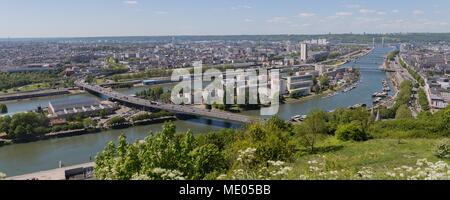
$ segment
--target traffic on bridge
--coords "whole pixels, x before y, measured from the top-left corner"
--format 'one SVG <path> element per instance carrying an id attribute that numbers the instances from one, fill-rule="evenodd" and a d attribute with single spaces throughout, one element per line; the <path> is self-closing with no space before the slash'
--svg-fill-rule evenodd
<path id="1" fill-rule="evenodd" d="M 150 101 L 143 99 L 135 97 L 128 96 L 100 86 L 87 84 L 84 80 L 80 80 L 75 82 L 77 86 L 85 90 L 103 95 L 114 100 L 115 100 L 133 105 L 160 110 L 163 110 L 174 113 L 200 117 L 212 118 L 235 122 L 243 123 L 248 124 L 253 123 L 258 121 L 258 119 L 247 116 L 237 114 L 214 110 L 210 110 L 198 108 L 193 106 L 181 105 L 165 104 L 157 102 Z"/>

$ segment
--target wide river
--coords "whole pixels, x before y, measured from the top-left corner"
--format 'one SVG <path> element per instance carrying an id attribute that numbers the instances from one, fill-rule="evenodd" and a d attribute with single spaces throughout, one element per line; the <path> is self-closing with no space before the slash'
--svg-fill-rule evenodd
<path id="1" fill-rule="evenodd" d="M 116 141 L 118 136 L 122 133 L 126 134 L 129 141 L 133 141 L 146 138 L 149 132 L 157 132 L 161 130 L 162 123 L 152 125 L 142 126 L 119 130 L 110 130 L 101 133 L 33 142 L 31 143 L 11 145 L 0 147 L 0 172 L 6 173 L 8 176 L 12 176 L 50 169 L 57 168 L 60 160 L 65 166 L 79 164 L 89 162 L 100 151 L 104 148 L 106 143 L 110 141 Z M 288 120 L 294 115 L 305 114 L 314 109 L 321 109 L 327 111 L 342 107 L 346 107 L 361 103 L 372 105 L 372 99 L 371 95 L 382 90 L 382 80 L 386 79 L 386 73 L 377 70 L 384 63 L 384 58 L 392 48 L 376 48 L 372 52 L 353 63 L 348 63 L 343 67 L 356 67 L 361 69 L 361 81 L 356 89 L 346 93 L 341 93 L 335 96 L 327 98 L 318 97 L 305 101 L 292 103 L 281 105 L 278 115 L 282 118 Z M 242 125 L 217 120 L 201 119 L 190 119 L 192 120 L 177 121 L 175 123 L 179 132 L 191 130 L 194 134 L 201 134 L 224 128 L 238 128 Z M 38 106 L 47 107 L 50 100 L 60 99 L 70 101 L 71 99 L 82 98 L 98 98 L 88 94 L 79 94 L 77 95 L 68 95 L 10 102 L 4 102 L 8 107 L 10 114 L 36 109 Z M 119 89 L 119 91 L 128 94 L 133 94 L 146 88 Z M 250 111 L 242 114 L 259 116 L 259 111 Z M 165 85 L 164 88 L 170 88 L 170 85 Z"/>

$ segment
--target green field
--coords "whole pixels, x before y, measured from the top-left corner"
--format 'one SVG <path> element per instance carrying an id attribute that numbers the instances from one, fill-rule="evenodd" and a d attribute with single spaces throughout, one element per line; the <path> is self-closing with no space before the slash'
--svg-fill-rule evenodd
<path id="1" fill-rule="evenodd" d="M 325 140 L 318 147 L 319 153 L 311 155 L 299 155 L 297 160 L 292 165 L 293 169 L 289 175 L 289 179 L 300 179 L 302 175 L 309 172 L 311 165 L 307 162 L 315 160 L 324 164 L 324 171 L 343 171 L 338 179 L 353 179 L 352 175 L 364 168 L 371 168 L 374 174 L 374 179 L 390 179 L 385 175 L 388 171 L 399 167 L 406 166 L 414 167 L 419 159 L 426 159 L 432 162 L 436 162 L 440 160 L 434 154 L 434 147 L 443 139 L 407 139 L 403 140 L 387 139 L 376 139 L 363 142 L 340 142 L 333 137 Z"/>
<path id="2" fill-rule="evenodd" d="M 8 90 L 7 93 L 23 92 L 36 91 L 34 90 L 49 89 L 51 87 L 49 83 L 40 83 L 36 84 L 33 84 L 20 87 L 11 89 Z"/>

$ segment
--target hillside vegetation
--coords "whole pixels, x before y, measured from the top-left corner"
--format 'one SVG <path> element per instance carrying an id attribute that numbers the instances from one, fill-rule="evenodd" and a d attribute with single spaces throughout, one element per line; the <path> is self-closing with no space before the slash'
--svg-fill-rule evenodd
<path id="1" fill-rule="evenodd" d="M 219 179 L 338 179 L 450 179 L 448 160 L 450 156 L 448 139 L 450 135 L 450 107 L 434 114 L 423 114 L 417 119 L 392 119 L 375 122 L 374 117 L 369 111 L 362 109 L 339 109 L 332 113 L 328 113 L 317 110 L 310 113 L 304 123 L 292 124 L 275 117 L 262 124 L 253 124 L 241 129 L 226 129 L 195 137 L 191 132 L 176 134 L 176 127 L 170 123 L 165 124 L 162 132 L 151 134 L 144 140 L 129 144 L 124 136 L 120 136 L 118 144 L 110 143 L 96 158 L 96 176 L 100 179 L 136 180 Z"/>

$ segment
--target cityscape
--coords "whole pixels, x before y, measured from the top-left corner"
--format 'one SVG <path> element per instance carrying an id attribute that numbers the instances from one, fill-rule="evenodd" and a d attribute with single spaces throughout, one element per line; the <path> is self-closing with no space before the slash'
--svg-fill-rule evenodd
<path id="1" fill-rule="evenodd" d="M 41 28 L 23 21 L 23 17 L 14 17 L 10 22 L 0 21 L 0 25 L 11 28 L 0 32 L 0 180 L 287 180 L 450 180 L 450 30 L 448 17 L 450 3 L 438 0 L 432 5 L 415 4 L 396 9 L 397 2 L 387 7 L 365 2 L 341 3 L 333 2 L 318 9 L 315 2 L 303 1 L 303 7 L 294 2 L 274 6 L 272 2 L 238 1 L 216 3 L 196 2 L 197 8 L 185 8 L 194 14 L 187 16 L 172 13 L 182 10 L 184 3 L 171 7 L 160 1 L 136 1 L 117 1 L 107 7 L 112 10 L 122 8 L 124 20 L 135 19 L 128 24 L 99 10 L 98 19 L 91 15 L 92 10 L 86 8 L 84 17 L 72 20 L 72 13 L 42 14 Z M 6 9 L 21 6 L 33 14 L 35 3 L 4 2 Z M 295 17 L 280 17 L 276 11 L 264 12 L 270 6 L 284 9 L 285 13 L 296 12 Z M 215 11 L 221 28 L 203 16 Z M 72 5 L 52 4 L 56 9 L 66 6 L 79 7 L 90 3 L 81 1 Z M 54 16 L 65 17 L 73 26 L 64 25 Z M 140 27 L 141 18 L 149 18 L 148 27 Z M 243 22 L 233 22 L 236 17 L 247 16 Z M 187 20 L 193 20 L 192 27 L 182 26 Z M 162 10 L 149 10 L 148 6 L 158 7 Z M 50 0 L 44 0 L 42 5 L 51 5 Z M 86 17 L 92 17 L 92 21 L 82 22 Z M 196 9 L 206 9 L 205 13 L 198 13 Z"/>

